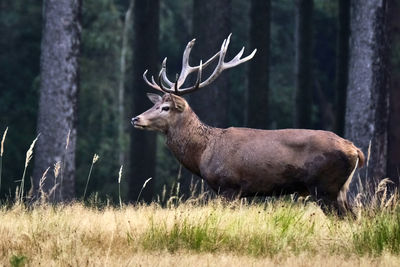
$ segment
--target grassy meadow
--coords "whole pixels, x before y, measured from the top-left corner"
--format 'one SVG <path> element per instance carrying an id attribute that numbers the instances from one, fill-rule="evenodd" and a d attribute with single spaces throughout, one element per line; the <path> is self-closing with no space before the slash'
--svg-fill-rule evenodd
<path id="1" fill-rule="evenodd" d="M 34 203 L 27 204 L 26 197 L 29 193 L 23 192 L 26 169 L 32 157 L 36 138 L 26 154 L 25 169 L 14 199 L 0 204 L 0 266 L 230 266 L 400 266 L 400 199 L 397 193 L 389 194 L 387 188 L 390 181 L 384 178 L 373 190 L 359 188 L 360 193 L 355 198 L 353 207 L 356 216 L 346 216 L 341 219 L 334 215 L 325 215 L 316 203 L 301 199 L 294 201 L 290 198 L 244 199 L 229 202 L 218 197 L 211 198 L 204 192 L 198 197 L 193 196 L 185 201 L 179 196 L 179 183 L 169 198 L 164 195 L 152 204 L 124 204 L 120 196 L 118 205 L 100 202 L 94 194 L 89 200 L 65 204 L 51 204 L 46 201 L 46 194 L 42 191 L 42 199 Z M 0 184 L 1 180 L 3 149 L 6 130 L 1 141 L 0 160 Z M 88 183 L 93 165 L 99 158 L 95 154 L 87 179 Z M 117 181 L 120 186 L 122 166 Z M 46 177 L 47 170 L 43 175 L 40 186 Z M 56 163 L 55 172 L 62 165 Z"/>
<path id="2" fill-rule="evenodd" d="M 293 202 L 285 200 L 277 200 L 251 203 L 241 200 L 229 203 L 217 198 L 207 202 L 194 200 L 164 207 L 156 203 L 148 205 L 127 205 L 122 207 L 108 206 L 98 207 L 76 203 L 65 205 L 42 204 L 32 208 L 27 208 L 21 205 L 3 206 L 0 211 L 0 265 L 11 266 L 174 266 L 273 266 L 277 264 L 285 266 L 400 266 L 400 209 L 397 204 L 377 209 L 361 208 L 357 219 L 340 219 L 334 216 L 325 216 L 314 203 Z"/>

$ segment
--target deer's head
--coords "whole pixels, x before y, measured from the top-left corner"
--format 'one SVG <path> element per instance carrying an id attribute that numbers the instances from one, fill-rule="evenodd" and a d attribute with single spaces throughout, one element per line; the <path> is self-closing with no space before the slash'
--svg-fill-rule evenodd
<path id="1" fill-rule="evenodd" d="M 132 123 L 135 128 L 141 129 L 152 130 L 156 130 L 162 132 L 166 132 L 171 125 L 175 125 L 176 121 L 184 116 L 184 112 L 188 107 L 186 100 L 179 96 L 167 93 L 162 96 L 156 94 L 148 93 L 147 96 L 154 105 L 153 107 L 141 114 L 137 116 L 132 119 Z"/>
<path id="2" fill-rule="evenodd" d="M 152 75 L 151 82 L 146 78 L 147 70 L 144 72 L 143 77 L 146 83 L 153 88 L 165 94 L 162 97 L 156 94 L 147 94 L 148 98 L 154 103 L 153 107 L 136 117 L 132 118 L 132 123 L 135 127 L 140 129 L 157 130 L 165 133 L 171 125 L 175 125 L 176 121 L 185 116 L 190 116 L 191 112 L 184 112 L 190 108 L 186 101 L 181 96 L 206 86 L 211 83 L 226 69 L 234 67 L 251 59 L 256 52 L 256 48 L 251 54 L 244 58 L 241 57 L 244 51 L 244 46 L 241 50 L 233 59 L 228 62 L 224 62 L 227 51 L 230 41 L 231 34 L 223 42 L 220 50 L 203 64 L 201 60 L 199 66 L 189 66 L 189 56 L 196 39 L 194 39 L 188 43 L 183 54 L 182 65 L 181 71 L 174 82 L 170 81 L 166 73 L 166 65 L 167 57 L 163 60 L 161 70 L 158 77 L 158 84 Z M 202 82 L 202 70 L 211 63 L 218 58 L 218 62 L 212 74 Z M 181 88 L 189 74 L 197 71 L 197 77 L 195 85 L 183 88 Z"/>

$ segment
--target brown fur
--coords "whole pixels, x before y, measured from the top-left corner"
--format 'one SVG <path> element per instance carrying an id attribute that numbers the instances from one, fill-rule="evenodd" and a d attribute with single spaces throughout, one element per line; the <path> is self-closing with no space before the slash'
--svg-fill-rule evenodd
<path id="1" fill-rule="evenodd" d="M 301 195 L 311 195 L 321 202 L 323 207 L 343 210 L 347 206 L 345 195 L 348 189 L 348 179 L 357 163 L 360 168 L 365 161 L 363 153 L 349 141 L 342 138 L 331 132 L 326 131 L 295 129 L 273 130 L 262 130 L 232 127 L 227 129 L 213 128 L 202 123 L 183 98 L 166 94 L 156 102 L 153 108 L 133 119 L 135 127 L 159 130 L 166 135 L 167 145 L 179 161 L 188 169 L 205 180 L 212 189 L 227 197 L 266 196 L 288 194 L 297 192 Z M 172 110 L 164 113 L 160 111 L 164 105 L 169 105 Z M 175 103 L 179 103 L 179 108 L 174 108 Z M 173 103 L 170 96 L 174 98 Z"/>

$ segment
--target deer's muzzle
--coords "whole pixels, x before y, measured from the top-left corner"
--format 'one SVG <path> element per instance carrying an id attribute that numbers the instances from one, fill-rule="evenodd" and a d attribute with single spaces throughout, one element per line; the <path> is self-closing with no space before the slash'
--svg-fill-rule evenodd
<path id="1" fill-rule="evenodd" d="M 145 125 L 141 125 L 140 122 L 140 117 L 138 116 L 133 118 L 132 117 L 131 124 L 136 128 L 143 129 L 147 127 Z"/>

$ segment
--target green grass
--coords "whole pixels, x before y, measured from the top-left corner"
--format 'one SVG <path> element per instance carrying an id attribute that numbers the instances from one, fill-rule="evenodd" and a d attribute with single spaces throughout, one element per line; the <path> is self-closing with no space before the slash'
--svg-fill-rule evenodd
<path id="1" fill-rule="evenodd" d="M 230 252 L 237 254 L 257 256 L 272 256 L 283 252 L 298 253 L 302 251 L 313 250 L 311 243 L 315 233 L 315 223 L 311 220 L 305 220 L 304 214 L 305 210 L 288 203 L 282 205 L 277 211 L 273 206 L 264 207 L 264 205 L 244 206 L 212 207 L 210 211 L 197 217 L 189 213 L 183 214 L 176 214 L 169 223 L 156 221 L 152 216 L 149 220 L 150 227 L 143 236 L 143 248 L 152 250 L 157 249 L 173 252 L 185 249 L 197 252 L 213 252 L 217 251 Z M 231 211 L 237 207 L 240 211 Z"/>
<path id="2" fill-rule="evenodd" d="M 400 253 L 400 207 L 397 206 L 393 211 L 382 211 L 374 214 L 374 216 L 370 216 L 365 218 L 360 222 L 360 226 L 354 234 L 353 237 L 354 251 L 361 255 L 367 254 L 374 255 L 380 255 L 386 251 L 392 254 L 399 255 Z"/>

